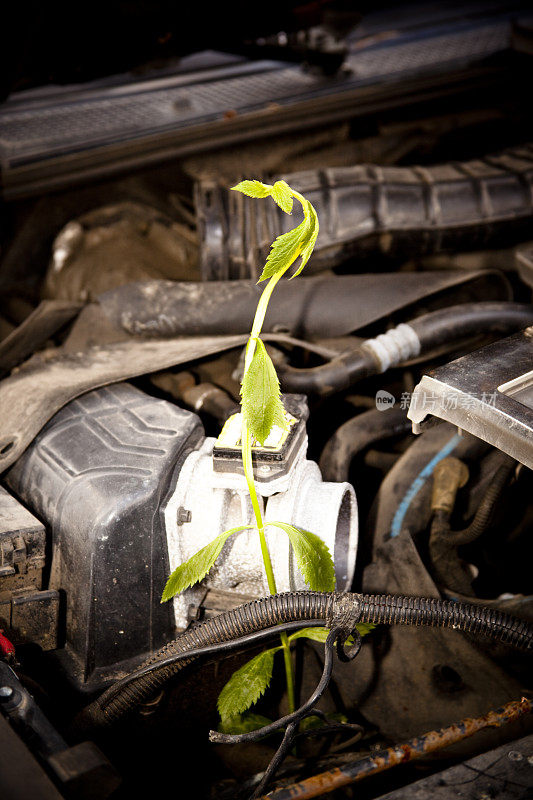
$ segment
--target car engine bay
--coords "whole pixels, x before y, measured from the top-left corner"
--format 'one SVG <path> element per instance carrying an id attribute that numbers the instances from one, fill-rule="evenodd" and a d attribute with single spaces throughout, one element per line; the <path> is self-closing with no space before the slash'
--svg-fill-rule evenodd
<path id="1" fill-rule="evenodd" d="M 0 231 L 0 792 L 1 800 L 125 798 L 136 790 L 152 797 L 168 793 L 208 800 L 323 797 L 392 800 L 527 800 L 533 785 L 531 529 L 533 525 L 533 120 L 530 102 L 533 16 L 525 4 L 416 4 L 406 7 L 326 2 L 312 25 L 297 3 L 291 29 L 275 3 L 261 30 L 236 30 L 226 50 L 212 30 L 170 54 L 166 38 L 157 58 L 133 69 L 126 51 L 104 76 L 82 69 L 45 81 L 30 70 L 7 88 L 0 108 L 1 226 Z M 262 340 L 279 379 L 287 430 L 253 443 L 250 460 L 277 589 L 272 593 L 246 481 L 241 414 L 248 336 L 265 285 L 261 277 L 272 243 L 301 221 L 301 211 L 229 190 L 247 178 L 296 188 L 316 209 L 321 231 L 302 276 L 280 279 L 263 321 Z M 279 635 L 290 636 L 295 699 L 276 658 L 270 688 L 228 726 L 216 702 L 232 675 Z M 335 591 L 313 589 L 294 542 L 277 520 L 318 537 L 333 559 Z M 210 566 L 165 603 L 161 599 L 170 574 L 229 530 Z"/>

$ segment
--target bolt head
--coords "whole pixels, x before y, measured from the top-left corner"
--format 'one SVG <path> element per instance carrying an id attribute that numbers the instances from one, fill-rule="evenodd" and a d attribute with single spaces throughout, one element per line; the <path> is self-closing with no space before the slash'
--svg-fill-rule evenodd
<path id="1" fill-rule="evenodd" d="M 181 506 L 177 509 L 177 521 L 178 525 L 182 525 L 191 521 L 192 515 L 191 511 Z"/>

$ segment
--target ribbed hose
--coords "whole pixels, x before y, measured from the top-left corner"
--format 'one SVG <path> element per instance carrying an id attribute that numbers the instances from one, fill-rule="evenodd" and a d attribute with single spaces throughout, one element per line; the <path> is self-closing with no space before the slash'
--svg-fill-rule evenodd
<path id="1" fill-rule="evenodd" d="M 495 609 L 475 604 L 429 598 L 383 595 L 362 595 L 362 611 L 360 621 L 376 624 L 398 624 L 450 628 L 467 632 L 476 636 L 485 636 L 514 647 L 529 650 L 533 648 L 533 628 L 529 622 L 511 616 Z"/>
<path id="2" fill-rule="evenodd" d="M 454 531 L 450 530 L 450 510 L 437 509 L 432 520 L 429 542 L 429 554 L 435 579 L 438 585 L 453 593 L 469 597 L 472 593 L 472 575 L 457 553 L 457 547 L 473 543 L 484 533 L 490 524 L 502 493 L 517 463 L 505 454 L 500 454 L 500 465 L 496 470 L 472 521 L 468 527 L 462 530 Z"/>
<path id="3" fill-rule="evenodd" d="M 459 531 L 449 531 L 446 535 L 446 542 L 451 546 L 455 547 L 472 543 L 483 534 L 491 522 L 497 505 L 512 473 L 517 463 L 505 455 L 504 463 L 499 466 L 477 510 L 473 520 L 467 528 Z"/>
<path id="4" fill-rule="evenodd" d="M 331 268 L 352 257 L 359 259 L 379 253 L 384 257 L 409 258 L 436 252 L 482 249 L 515 240 L 527 233 L 533 213 L 532 193 L 533 179 L 533 144 L 508 149 L 503 153 L 468 162 L 443 164 L 434 166 L 384 167 L 365 164 L 304 171 L 281 176 L 315 206 L 320 222 L 320 232 L 313 256 L 306 269 L 310 271 Z M 219 187 L 212 181 L 203 181 L 194 187 L 200 246 L 200 268 L 204 280 L 250 278 L 257 280 L 272 240 L 293 226 L 292 219 L 273 203 L 255 200 Z"/>
<path id="5" fill-rule="evenodd" d="M 283 593 L 247 603 L 213 618 L 184 632 L 175 640 L 167 644 L 149 658 L 142 666 L 154 664 L 170 656 L 218 642 L 225 642 L 279 623 L 317 618 L 327 620 L 331 615 L 334 595 L 316 592 L 299 592 L 295 593 Z M 110 724 L 125 713 L 157 692 L 159 688 L 194 659 L 184 659 L 143 676 L 116 694 L 113 686 L 107 690 L 83 712 L 82 721 L 98 725 Z"/>
<path id="6" fill-rule="evenodd" d="M 516 647 L 531 649 L 533 645 L 533 629 L 528 623 L 496 610 L 471 604 L 427 598 L 379 595 L 342 594 L 305 591 L 283 593 L 244 604 L 186 631 L 175 640 L 162 648 L 147 661 L 144 666 L 155 664 L 173 655 L 177 655 L 215 643 L 224 642 L 285 622 L 322 619 L 329 628 L 338 616 L 346 614 L 346 607 L 352 603 L 358 614 L 356 621 L 378 624 L 398 624 L 453 628 L 494 639 Z M 82 712 L 80 721 L 84 725 L 109 725 L 139 704 L 155 694 L 166 682 L 195 659 L 186 657 L 141 676 L 118 690 L 112 686 Z"/>

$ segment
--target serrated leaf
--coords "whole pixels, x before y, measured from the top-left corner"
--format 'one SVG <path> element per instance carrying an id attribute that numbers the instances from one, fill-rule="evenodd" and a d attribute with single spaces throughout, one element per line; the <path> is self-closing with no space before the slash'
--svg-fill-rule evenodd
<path id="1" fill-rule="evenodd" d="M 262 715 L 256 714 L 250 712 L 245 714 L 239 714 L 220 722 L 219 727 L 219 732 L 227 734 L 233 734 L 233 735 L 250 732 L 261 728 L 267 725 L 271 724 L 272 720 Z"/>
<path id="2" fill-rule="evenodd" d="M 316 628 L 304 628 L 292 634 L 288 638 L 290 643 L 299 638 L 307 638 L 321 643 L 325 643 L 330 629 L 323 627 L 318 627 Z M 361 636 L 364 636 L 376 627 L 372 624 L 368 623 L 357 623 L 356 628 Z M 350 636 L 346 643 L 349 645 L 353 644 L 353 638 Z"/>
<path id="3" fill-rule="evenodd" d="M 287 425 L 280 397 L 280 386 L 274 365 L 261 339 L 257 339 L 255 351 L 251 362 L 244 376 L 241 389 L 242 407 L 242 412 L 247 425 L 252 435 L 263 445 L 269 434 L 274 423 L 286 429 Z"/>
<path id="4" fill-rule="evenodd" d="M 300 254 L 301 256 L 301 262 L 295 273 L 291 276 L 291 280 L 296 277 L 301 273 L 311 256 L 315 246 L 319 231 L 319 224 L 316 212 L 313 206 L 307 202 L 307 204 L 309 211 L 309 226 L 308 233 Z"/>
<path id="5" fill-rule="evenodd" d="M 265 266 L 258 282 L 262 281 L 275 275 L 281 270 L 285 269 L 293 263 L 301 252 L 302 243 L 305 239 L 307 230 L 309 226 L 308 220 L 304 219 L 297 227 L 288 232 L 277 237 L 272 245 L 266 261 Z"/>
<path id="6" fill-rule="evenodd" d="M 262 652 L 253 658 L 233 674 L 220 693 L 217 703 L 218 710 L 223 723 L 248 709 L 260 698 L 268 687 L 271 680 L 275 653 L 282 647 L 277 647 Z"/>
<path id="7" fill-rule="evenodd" d="M 271 185 L 265 184 L 257 180 L 245 180 L 230 189 L 233 191 L 237 191 L 254 198 L 262 198 L 270 196 L 273 188 Z"/>
<path id="8" fill-rule="evenodd" d="M 328 548 L 322 539 L 315 534 L 287 523 L 267 521 L 268 525 L 279 527 L 287 533 L 293 548 L 297 564 L 306 582 L 312 590 L 325 592 L 334 591 L 335 587 L 335 575 L 333 561 Z"/>
<path id="9" fill-rule="evenodd" d="M 291 214 L 295 195 L 301 203 L 304 214 L 304 220 L 294 229 L 277 237 L 272 245 L 264 268 L 258 282 L 268 279 L 289 268 L 300 255 L 301 262 L 292 279 L 300 274 L 310 258 L 316 243 L 319 230 L 318 218 L 315 210 L 309 202 L 297 192 L 294 193 L 290 186 L 283 180 L 276 181 L 274 185 L 265 184 L 257 180 L 244 180 L 231 189 L 255 198 L 262 198 L 270 196 L 285 213 Z"/>
<path id="10" fill-rule="evenodd" d="M 174 570 L 170 576 L 163 591 L 161 602 L 165 602 L 186 589 L 202 580 L 214 564 L 228 538 L 232 535 L 247 529 L 254 529 L 253 525 L 243 525 L 228 530 L 222 533 L 211 542 Z"/>
<path id="11" fill-rule="evenodd" d="M 293 203 L 293 198 L 291 190 L 288 184 L 284 180 L 279 180 L 273 185 L 271 195 L 274 200 L 277 204 L 285 213 L 290 214 L 292 213 Z"/>
<path id="12" fill-rule="evenodd" d="M 304 628 L 290 635 L 288 639 L 290 643 L 300 638 L 307 638 L 318 642 L 325 643 L 330 630 L 322 626 L 315 628 Z"/>

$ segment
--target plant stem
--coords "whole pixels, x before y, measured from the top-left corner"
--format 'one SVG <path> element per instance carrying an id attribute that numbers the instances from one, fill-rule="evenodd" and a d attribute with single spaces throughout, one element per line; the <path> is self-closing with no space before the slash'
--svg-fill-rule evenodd
<path id="1" fill-rule="evenodd" d="M 262 293 L 257 306 L 249 339 L 246 351 L 245 364 L 244 372 L 246 372 L 251 361 L 255 350 L 255 339 L 258 338 L 261 332 L 271 295 L 275 287 L 290 265 L 289 265 L 271 278 Z"/>
<path id="2" fill-rule="evenodd" d="M 269 302 L 274 289 L 277 284 L 290 267 L 297 257 L 295 254 L 293 260 L 285 267 L 272 276 L 266 286 L 261 295 L 257 305 L 250 335 L 246 348 L 244 370 L 242 371 L 246 374 L 255 350 L 255 339 L 259 337 L 261 332 Z M 306 199 L 299 193 L 292 189 L 292 194 L 301 204 L 305 215 L 308 215 Z"/>
<path id="3" fill-rule="evenodd" d="M 242 435 L 242 456 L 244 471 L 251 500 L 257 527 L 259 532 L 261 549 L 269 591 L 274 595 L 277 591 L 276 584 L 271 561 L 264 533 L 264 524 L 254 481 L 252 460 L 251 441 L 251 435 L 245 421 L 243 419 L 241 437 Z"/>
<path id="4" fill-rule="evenodd" d="M 269 590 L 271 594 L 277 594 L 277 589 L 271 561 L 266 540 L 264 524 L 254 481 L 251 444 L 251 434 L 243 419 L 241 435 L 243 467 L 251 500 L 259 536 L 261 551 Z M 289 641 L 286 633 L 281 633 L 280 637 L 283 649 L 287 688 L 289 713 L 293 713 L 295 709 L 295 703 L 294 682 Z"/>
<path id="5" fill-rule="evenodd" d="M 241 434 L 241 442 L 243 466 L 258 531 L 262 556 L 269 590 L 271 594 L 277 594 L 277 589 L 271 561 L 265 534 L 264 524 L 256 490 L 253 473 L 251 435 L 246 423 L 243 418 Z M 272 277 L 263 292 L 259 301 L 253 323 L 251 334 L 246 347 L 244 372 L 245 374 L 252 360 L 255 349 L 255 339 L 260 335 L 271 294 L 282 275 L 282 273 Z M 287 634 L 280 634 L 283 650 L 288 699 L 289 713 L 293 713 L 295 709 L 294 682 L 290 649 Z"/>
<path id="6" fill-rule="evenodd" d="M 269 590 L 271 594 L 277 594 L 277 589 L 272 564 L 265 535 L 265 529 L 255 485 L 253 471 L 251 434 L 243 417 L 241 432 L 241 448 L 243 467 L 258 531 L 262 556 Z M 260 335 L 271 295 L 276 285 L 292 264 L 288 264 L 284 269 L 272 276 L 262 293 L 257 305 L 250 336 L 247 343 L 245 353 L 244 376 L 248 370 L 254 354 L 256 345 L 256 340 Z M 293 713 L 295 709 L 294 681 L 289 641 L 286 632 L 280 635 L 283 650 L 287 687 L 289 713 Z M 305 213 L 306 201 L 298 192 L 292 194 L 300 201 Z"/>

